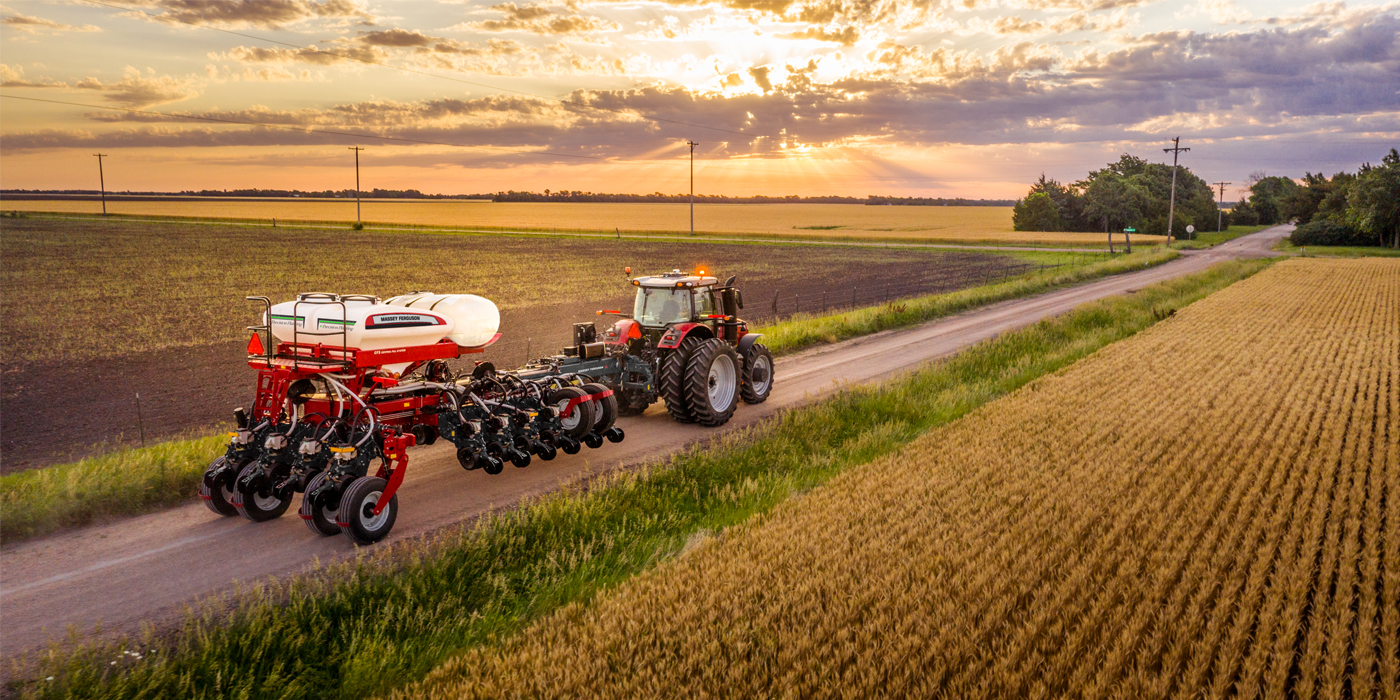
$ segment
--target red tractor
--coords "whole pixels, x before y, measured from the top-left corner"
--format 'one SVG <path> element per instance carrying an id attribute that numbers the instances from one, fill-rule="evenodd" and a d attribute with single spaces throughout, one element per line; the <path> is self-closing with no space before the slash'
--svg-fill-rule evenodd
<path id="1" fill-rule="evenodd" d="M 593 323 L 575 324 L 574 343 L 559 355 L 535 360 L 517 372 L 519 376 L 571 374 L 583 376 L 614 391 L 620 415 L 638 415 L 660 397 L 675 420 L 710 426 L 724 425 L 732 416 L 740 399 L 751 404 L 763 403 L 772 392 L 774 375 L 772 355 L 738 315 L 744 301 L 732 277 L 722 285 L 702 270 L 692 275 L 676 270 L 663 274 L 629 279 L 637 292 L 631 316 L 618 311 L 599 311 L 603 314 L 624 316 L 598 338 Z"/>

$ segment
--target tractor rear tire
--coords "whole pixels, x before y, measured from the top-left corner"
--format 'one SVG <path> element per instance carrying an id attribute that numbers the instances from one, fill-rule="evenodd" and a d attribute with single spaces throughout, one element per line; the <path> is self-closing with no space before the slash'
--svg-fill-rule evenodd
<path id="1" fill-rule="evenodd" d="M 694 423 L 696 419 L 690 407 L 685 389 L 685 377 L 687 364 L 697 346 L 704 342 L 698 338 L 686 338 L 681 344 L 663 359 L 660 370 L 659 385 L 661 395 L 668 411 L 674 420 L 683 423 Z"/>
<path id="2" fill-rule="evenodd" d="M 201 479 L 199 490 L 200 498 L 209 509 L 216 514 L 227 517 L 237 516 L 238 511 L 232 504 L 233 493 L 232 486 L 234 480 L 241 469 L 233 469 L 224 473 L 219 483 L 212 489 Z M 224 466 L 227 460 L 223 455 L 214 460 L 206 471 L 206 474 Z"/>
<path id="3" fill-rule="evenodd" d="M 291 498 L 280 498 L 273 492 L 270 475 L 265 475 L 261 478 L 266 482 L 264 491 L 252 490 L 246 493 L 238 486 L 249 475 L 265 469 L 264 464 L 261 460 L 255 460 L 244 467 L 232 485 L 234 490 L 233 504 L 239 514 L 253 522 L 264 522 L 278 518 L 289 509 Z"/>
<path id="4" fill-rule="evenodd" d="M 739 402 L 741 369 L 743 364 L 733 346 L 720 339 L 715 338 L 705 340 L 697 346 L 687 364 L 684 383 L 687 402 L 697 423 L 710 427 L 722 426 L 731 418 Z"/>
<path id="5" fill-rule="evenodd" d="M 354 480 L 343 494 L 337 514 L 338 525 L 343 533 L 356 545 L 368 545 L 379 541 L 388 535 L 394 524 L 397 513 L 397 495 L 393 496 L 387 506 L 376 516 L 371 513 L 387 487 L 387 481 L 381 477 L 365 476 Z"/>
<path id="6" fill-rule="evenodd" d="M 592 431 L 599 434 L 613 426 L 619 414 L 619 403 L 616 391 L 611 395 L 595 402 L 595 421 Z M 580 387 L 590 394 L 596 394 L 608 391 L 608 387 L 600 383 L 588 383 Z"/>
<path id="7" fill-rule="evenodd" d="M 313 532 L 322 536 L 332 536 L 341 533 L 341 529 L 336 521 L 337 511 L 323 507 L 314 507 L 310 500 L 312 493 L 325 482 L 328 477 L 328 472 L 322 471 L 313 477 L 307 486 L 299 510 L 299 514 L 306 526 Z"/>
<path id="8" fill-rule="evenodd" d="M 774 365 L 771 352 L 762 344 L 754 344 L 745 358 L 740 393 L 742 400 L 750 404 L 760 404 L 767 400 L 773 388 L 774 372 Z"/>
<path id="9" fill-rule="evenodd" d="M 577 440 L 591 432 L 596 421 L 595 410 L 595 402 L 591 401 L 581 402 L 574 406 L 573 412 L 567 417 L 562 416 L 565 407 L 573 399 L 586 396 L 590 393 L 579 387 L 570 386 L 556 390 L 550 396 L 548 403 L 556 408 L 561 415 L 560 421 L 565 435 Z"/>

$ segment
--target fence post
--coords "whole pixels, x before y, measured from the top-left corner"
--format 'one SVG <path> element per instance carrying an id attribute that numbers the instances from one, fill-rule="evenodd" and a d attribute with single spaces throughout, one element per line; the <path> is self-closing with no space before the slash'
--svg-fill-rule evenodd
<path id="1" fill-rule="evenodd" d="M 827 300 L 827 294 L 826 290 L 822 290 L 822 312 L 825 313 L 828 307 Z"/>
<path id="2" fill-rule="evenodd" d="M 775 321 L 778 317 L 778 302 L 779 292 L 775 291 L 772 302 L 772 311 Z"/>
<path id="3" fill-rule="evenodd" d="M 138 427 L 140 436 L 141 446 L 145 448 L 144 431 L 144 424 L 141 407 L 141 398 L 139 392 L 135 394 L 137 415 L 138 419 Z"/>
<path id="4" fill-rule="evenodd" d="M 794 313 L 800 313 L 800 303 L 799 296 L 795 294 L 794 297 L 794 307 L 795 305 Z"/>
<path id="5" fill-rule="evenodd" d="M 856 308 L 857 302 L 856 303 L 857 296 L 856 294 L 857 288 L 854 284 L 852 290 L 852 309 Z"/>

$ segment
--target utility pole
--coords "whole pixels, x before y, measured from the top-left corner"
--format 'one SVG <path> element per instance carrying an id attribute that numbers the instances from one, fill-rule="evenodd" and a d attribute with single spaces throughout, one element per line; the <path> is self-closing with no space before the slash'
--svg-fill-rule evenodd
<path id="1" fill-rule="evenodd" d="M 105 179 L 102 166 L 102 158 L 107 157 L 107 154 L 96 153 L 98 154 L 93 154 L 99 159 L 99 178 L 101 190 L 102 210 L 103 215 L 106 216 L 107 212 L 105 200 Z"/>
<path id="2" fill-rule="evenodd" d="M 1167 239 L 1166 244 L 1169 245 L 1172 238 L 1172 229 L 1174 222 L 1174 195 L 1177 172 L 1177 165 L 1179 153 L 1185 151 L 1189 151 L 1191 148 L 1183 148 L 1179 147 L 1180 136 L 1173 139 L 1174 147 L 1169 149 L 1163 148 L 1164 152 L 1173 152 L 1173 164 L 1172 179 L 1169 209 L 1169 214 L 1167 224 Z"/>
<path id="3" fill-rule="evenodd" d="M 1218 213 L 1217 232 L 1221 232 L 1221 224 L 1223 216 L 1221 210 L 1223 207 L 1223 191 L 1225 186 L 1233 183 L 1230 182 L 1221 181 L 1223 182 L 1210 183 L 1219 187 L 1220 192 L 1218 206 L 1217 205 Z"/>
<path id="4" fill-rule="evenodd" d="M 362 227 L 361 211 L 360 192 L 359 161 L 358 156 L 360 151 L 365 149 L 357 146 L 347 149 L 355 152 L 356 186 L 357 220 L 357 226 Z"/>
<path id="5" fill-rule="evenodd" d="M 690 149 L 690 235 L 694 236 L 694 169 L 693 165 L 694 161 L 694 150 L 698 143 L 689 140 L 686 142 Z"/>

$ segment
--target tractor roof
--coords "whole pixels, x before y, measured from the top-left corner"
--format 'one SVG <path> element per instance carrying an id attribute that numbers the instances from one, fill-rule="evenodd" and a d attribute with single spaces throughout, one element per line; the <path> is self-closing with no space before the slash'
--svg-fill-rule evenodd
<path id="1" fill-rule="evenodd" d="M 632 279 L 633 285 L 650 288 L 692 288 L 714 286 L 718 281 L 716 277 L 704 276 L 703 270 L 697 274 L 691 274 L 683 273 L 678 270 L 674 270 L 661 275 L 643 276 Z"/>

